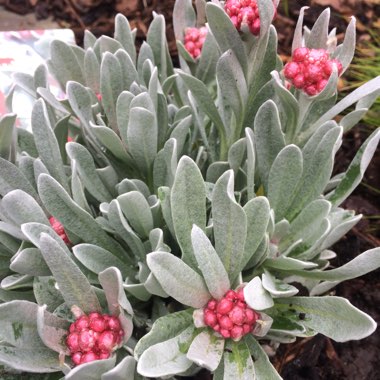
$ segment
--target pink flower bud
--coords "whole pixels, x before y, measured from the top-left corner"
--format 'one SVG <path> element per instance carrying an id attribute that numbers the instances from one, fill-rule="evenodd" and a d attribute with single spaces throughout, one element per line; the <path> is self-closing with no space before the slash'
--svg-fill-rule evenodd
<path id="1" fill-rule="evenodd" d="M 90 329 L 94 330 L 96 332 L 102 333 L 106 328 L 107 326 L 107 324 L 103 318 L 94 318 L 90 320 Z"/>
<path id="2" fill-rule="evenodd" d="M 79 365 L 81 363 L 82 353 L 80 352 L 75 352 L 75 353 L 71 355 L 71 358 L 73 362 L 75 365 Z"/>
<path id="3" fill-rule="evenodd" d="M 210 300 L 207 305 L 207 308 L 210 310 L 215 310 L 217 305 L 217 301 L 213 299 L 214 300 Z"/>
<path id="4" fill-rule="evenodd" d="M 318 92 L 318 91 L 315 85 L 309 85 L 305 87 L 304 90 L 309 96 L 313 96 L 319 93 Z"/>
<path id="5" fill-rule="evenodd" d="M 101 318 L 105 318 L 99 313 L 97 312 L 93 312 L 89 314 L 88 317 L 88 318 L 90 321 L 94 319 Z"/>
<path id="6" fill-rule="evenodd" d="M 230 331 L 225 329 L 221 329 L 220 331 L 220 335 L 222 335 L 222 337 L 226 338 L 230 338 L 231 336 L 231 335 Z"/>
<path id="7" fill-rule="evenodd" d="M 184 41 L 184 45 L 186 49 L 191 56 L 196 59 L 200 56 L 204 41 L 207 34 L 207 30 L 206 26 L 201 28 L 188 28 L 185 30 Z"/>
<path id="8" fill-rule="evenodd" d="M 232 339 L 237 340 L 241 338 L 243 336 L 244 332 L 243 327 L 239 326 L 235 326 L 231 331 L 230 334 Z"/>
<path id="9" fill-rule="evenodd" d="M 236 300 L 237 296 L 236 292 L 232 290 L 229 290 L 224 297 L 233 301 Z"/>
<path id="10" fill-rule="evenodd" d="M 288 63 L 287 63 L 284 68 L 284 73 L 285 77 L 289 79 L 293 79 L 299 72 L 300 70 L 299 66 L 296 62 L 292 61 Z"/>
<path id="11" fill-rule="evenodd" d="M 87 329 L 88 329 L 89 325 L 89 318 L 85 315 L 84 315 L 79 318 L 78 319 L 75 323 L 76 329 L 77 331 L 81 331 Z"/>
<path id="12" fill-rule="evenodd" d="M 252 309 L 248 308 L 245 311 L 245 318 L 244 322 L 248 324 L 252 324 L 256 322 L 258 316 L 257 315 Z"/>
<path id="13" fill-rule="evenodd" d="M 105 351 L 111 351 L 114 346 L 116 342 L 115 336 L 113 332 L 109 331 L 104 331 L 100 336 L 98 340 L 98 346 L 100 350 Z"/>
<path id="14" fill-rule="evenodd" d="M 69 334 L 66 340 L 66 343 L 70 351 L 73 352 L 79 351 L 80 347 L 79 346 L 79 334 L 75 332 L 74 332 L 70 334 Z"/>
<path id="15" fill-rule="evenodd" d="M 99 358 L 100 360 L 107 359 L 110 357 L 110 352 L 106 351 L 101 351 L 99 354 Z"/>
<path id="16" fill-rule="evenodd" d="M 69 328 L 70 333 L 66 339 L 66 343 L 71 355 L 74 364 L 76 365 L 96 360 L 109 358 L 111 352 L 115 350 L 122 342 L 124 334 L 119 318 L 115 316 L 104 315 L 94 312 L 87 315 L 81 315 L 76 322 L 72 323 Z"/>
<path id="17" fill-rule="evenodd" d="M 92 330 L 82 330 L 79 335 L 79 346 L 82 352 L 87 352 L 91 350 L 95 346 L 96 340 L 94 336 L 94 334 Z"/>
<path id="18" fill-rule="evenodd" d="M 225 11 L 238 31 L 242 30 L 244 26 L 248 27 L 251 33 L 257 36 L 260 32 L 260 18 L 259 11 L 256 0 L 226 0 L 224 7 Z M 274 18 L 277 12 L 275 8 L 275 13 Z"/>
<path id="19" fill-rule="evenodd" d="M 56 219 L 54 217 L 51 217 L 50 216 L 49 221 L 53 229 L 60 237 L 65 243 L 66 245 L 70 245 L 71 243 L 64 229 L 62 224 Z"/>
<path id="20" fill-rule="evenodd" d="M 82 356 L 80 364 L 82 364 L 90 362 L 97 360 L 99 360 L 99 356 L 95 353 L 92 351 L 86 353 Z"/>
<path id="21" fill-rule="evenodd" d="M 121 329 L 121 325 L 119 320 L 120 319 L 115 316 L 111 316 L 108 322 L 108 328 L 113 331 L 119 330 Z"/>
<path id="22" fill-rule="evenodd" d="M 226 339 L 231 338 L 238 341 L 243 336 L 252 332 L 259 317 L 258 313 L 248 307 L 244 297 L 244 284 L 235 291 L 231 290 L 227 291 L 225 295 L 218 301 L 213 299 L 208 302 L 206 307 L 193 313 L 194 324 L 198 327 L 199 323 L 196 315 L 201 314 L 203 317 L 203 324 L 199 327 L 208 326 L 211 328 L 221 336 Z"/>
<path id="23" fill-rule="evenodd" d="M 220 301 L 217 307 L 217 312 L 221 314 L 225 314 L 229 313 L 232 309 L 234 305 L 234 304 L 230 299 L 226 299 L 226 298 Z"/>
<path id="24" fill-rule="evenodd" d="M 253 329 L 252 325 L 248 324 L 243 324 L 243 334 L 245 335 L 251 332 Z"/>
<path id="25" fill-rule="evenodd" d="M 305 47 L 302 47 L 295 49 L 293 53 L 293 60 L 296 62 L 301 62 L 301 61 L 305 60 L 308 55 L 309 51 L 309 49 Z"/>
<path id="26" fill-rule="evenodd" d="M 296 88 L 300 89 L 304 87 L 305 83 L 305 79 L 303 74 L 298 74 L 293 80 L 293 84 Z"/>
<path id="27" fill-rule="evenodd" d="M 230 330 L 232 329 L 234 325 L 230 318 L 227 316 L 223 316 L 219 321 L 221 329 Z"/>
<path id="28" fill-rule="evenodd" d="M 206 310 L 204 314 L 204 320 L 205 324 L 211 327 L 214 327 L 217 323 L 217 319 L 216 315 L 213 311 L 209 310 Z"/>
<path id="29" fill-rule="evenodd" d="M 329 81 L 325 79 L 321 79 L 317 84 L 317 91 L 320 92 L 325 88 L 328 82 Z"/>
<path id="30" fill-rule="evenodd" d="M 252 34 L 258 36 L 260 33 L 260 19 L 258 18 L 256 18 L 253 22 L 250 27 L 250 30 Z"/>
<path id="31" fill-rule="evenodd" d="M 244 311 L 241 307 L 237 306 L 235 306 L 229 314 L 229 316 L 232 322 L 237 325 L 241 325 L 243 324 L 245 319 L 245 315 Z"/>

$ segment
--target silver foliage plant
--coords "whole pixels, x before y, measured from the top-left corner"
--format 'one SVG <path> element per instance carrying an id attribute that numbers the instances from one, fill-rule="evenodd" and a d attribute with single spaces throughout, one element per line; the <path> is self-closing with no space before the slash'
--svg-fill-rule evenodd
<path id="1" fill-rule="evenodd" d="M 176 0 L 174 12 L 174 26 L 180 57 L 180 68 L 173 68 L 165 35 L 165 17 L 156 14 L 138 54 L 135 48 L 135 33 L 121 14 L 116 17 L 114 38 L 96 38 L 86 31 L 84 49 L 54 40 L 48 68 L 66 91 L 67 99 L 58 99 L 49 91 L 47 67 L 39 66 L 34 75 L 15 74 L 15 85 L 36 100 L 32 115 L 32 132 L 15 128 L 15 114 L 4 115 L 0 121 L 0 276 L 0 362 L 8 372 L 46 373 L 48 378 L 117 380 L 122 379 L 173 378 L 195 375 L 202 367 L 214 372 L 214 379 L 281 379 L 262 348 L 321 333 L 338 342 L 365 338 L 377 328 L 373 319 L 340 297 L 326 295 L 336 284 L 365 274 L 380 267 L 380 248 L 368 250 L 340 268 L 331 268 L 329 261 L 337 255 L 330 248 L 362 218 L 340 206 L 360 182 L 379 141 L 380 131 L 374 131 L 357 153 L 347 171 L 331 177 L 335 154 L 341 146 L 343 135 L 359 121 L 380 93 L 380 77 L 372 80 L 337 102 L 338 71 L 335 67 L 324 88 L 312 97 L 288 84 L 277 51 L 277 33 L 271 24 L 278 1 L 256 0 L 261 21 L 258 36 L 241 27 L 239 32 L 225 11 L 224 2 L 197 0 L 195 10 L 190 0 Z M 68 328 L 81 313 L 108 313 L 119 318 L 124 332 L 123 343 L 107 358 L 74 365 L 67 347 Z M 342 45 L 336 45 L 335 30 L 329 31 L 329 9 L 324 10 L 311 30 L 303 27 L 303 8 L 294 34 L 293 51 L 299 48 L 324 49 L 347 70 L 355 50 L 355 18 L 350 21 Z M 187 28 L 206 27 L 207 31 L 201 54 L 194 58 L 185 47 L 184 38 Z M 300 283 L 309 291 L 309 296 L 298 296 Z M 338 121 L 333 119 L 348 108 L 352 110 Z"/>

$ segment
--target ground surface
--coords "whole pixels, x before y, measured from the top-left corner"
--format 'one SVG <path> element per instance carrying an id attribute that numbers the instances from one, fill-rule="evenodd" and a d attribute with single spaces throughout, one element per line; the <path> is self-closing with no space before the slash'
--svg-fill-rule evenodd
<path id="1" fill-rule="evenodd" d="M 153 10 L 166 16 L 168 27 L 168 35 L 172 56 L 176 55 L 171 22 L 171 14 L 174 0 L 39 0 L 0 0 L 0 4 L 12 13 L 4 13 L 4 9 L 0 8 L 0 30 L 39 28 L 60 26 L 72 28 L 76 34 L 78 44 L 82 41 L 84 28 L 89 28 L 95 35 L 112 34 L 113 28 L 113 17 L 118 12 L 124 13 L 138 30 L 138 40 L 142 40 L 149 24 Z M 281 346 L 272 362 L 285 380 L 380 380 L 379 360 L 380 356 L 380 332 L 378 331 L 362 341 L 339 344 L 319 335 L 310 339 L 298 340 L 295 344 Z M 356 15 L 358 22 L 359 43 L 370 39 L 369 28 L 379 35 L 380 0 L 328 0 L 300 1 L 290 0 L 281 2 L 279 14 L 275 23 L 279 33 L 280 53 L 285 56 L 290 53 L 291 40 L 300 7 L 306 5 L 312 6 L 305 18 L 307 23 L 313 22 L 325 6 L 332 6 L 332 20 L 331 25 L 338 28 L 338 37 L 343 38 L 342 33 L 351 15 Z M 345 207 L 365 215 L 362 221 L 343 239 L 333 248 L 339 255 L 333 265 L 342 265 L 364 251 L 380 245 L 379 203 L 380 183 L 380 156 L 378 151 L 369 167 L 363 182 L 346 202 Z M 369 314 L 379 323 L 380 319 L 380 271 L 359 278 L 339 285 L 334 291 L 336 295 L 348 298 L 353 304 Z M 349 132 L 338 155 L 335 171 L 340 172 L 346 168 L 358 148 L 374 128 L 361 124 Z M 210 374 L 203 372 L 196 379 L 210 379 Z M 17 15 L 27 15 L 22 18 Z"/>

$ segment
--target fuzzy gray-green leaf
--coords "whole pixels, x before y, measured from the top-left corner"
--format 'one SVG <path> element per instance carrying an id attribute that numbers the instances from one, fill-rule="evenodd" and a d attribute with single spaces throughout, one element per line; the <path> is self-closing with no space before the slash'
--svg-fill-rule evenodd
<path id="1" fill-rule="evenodd" d="M 284 135 L 281 129 L 281 125 L 278 110 L 276 105 L 272 100 L 268 100 L 259 109 L 255 118 L 254 124 L 255 146 L 257 154 L 257 166 L 263 186 L 267 188 L 268 175 L 273 162 L 279 153 L 285 146 L 285 142 Z"/>
<path id="2" fill-rule="evenodd" d="M 155 321 L 150 331 L 140 339 L 135 348 L 134 352 L 136 359 L 139 359 L 143 352 L 151 346 L 169 339 L 174 337 L 178 335 L 186 329 L 191 324 L 193 319 L 192 314 L 192 310 L 189 309 L 169 314 L 161 317 Z"/>
<path id="3" fill-rule="evenodd" d="M 120 258 L 124 256 L 125 254 L 120 245 L 107 234 L 96 222 L 92 216 L 78 206 L 54 179 L 46 175 L 40 175 L 38 185 L 40 194 L 44 204 L 50 213 L 55 217 L 70 231 L 75 231 L 76 235 L 81 237 L 84 242 L 97 245 L 111 252 Z"/>
<path id="4" fill-rule="evenodd" d="M 299 323 L 320 333 L 338 342 L 344 342 L 350 340 L 356 340 L 364 338 L 371 334 L 376 328 L 376 322 L 369 316 L 355 307 L 346 299 L 340 297 L 330 296 L 325 297 L 293 297 L 276 300 L 276 305 L 294 310 L 295 314 L 301 313 L 305 314 L 305 318 Z"/>
<path id="5" fill-rule="evenodd" d="M 183 156 L 179 162 L 170 198 L 172 215 L 173 222 L 176 238 L 181 248 L 183 260 L 194 268 L 198 267 L 197 266 L 193 251 L 191 240 L 191 231 L 193 224 L 205 230 L 206 225 L 206 192 L 202 175 L 196 164 L 188 156 Z"/>
<path id="6" fill-rule="evenodd" d="M 362 180 L 364 173 L 370 162 L 374 154 L 380 139 L 380 129 L 377 129 L 368 137 L 355 156 L 354 160 L 351 163 L 337 187 L 332 194 L 328 198 L 333 205 L 337 206 L 345 200 Z"/>
<path id="7" fill-rule="evenodd" d="M 54 276 L 67 305 L 70 307 L 75 305 L 81 308 L 86 314 L 94 311 L 100 311 L 100 305 L 97 297 L 86 277 L 72 260 L 59 246 L 51 237 L 44 233 L 42 233 L 40 239 L 40 248 L 46 262 Z"/>
<path id="8" fill-rule="evenodd" d="M 66 149 L 68 154 L 71 159 L 76 161 L 77 167 L 78 172 L 83 184 L 90 193 L 100 202 L 108 202 L 112 200 L 112 196 L 101 180 L 99 176 L 96 171 L 95 163 L 93 158 L 89 152 L 83 145 L 74 142 L 70 142 L 66 144 Z"/>
<path id="9" fill-rule="evenodd" d="M 233 171 L 231 170 L 221 176 L 215 185 L 212 198 L 212 208 L 214 232 L 215 244 L 216 251 L 220 257 L 229 276 L 231 283 L 235 280 L 241 270 L 241 264 L 244 253 L 244 248 L 247 232 L 247 218 L 243 209 L 236 201 L 234 195 L 234 178 Z"/>
<path id="10" fill-rule="evenodd" d="M 115 132 L 119 130 L 117 128 L 116 111 L 116 102 L 118 97 L 123 90 L 123 75 L 120 64 L 117 58 L 112 54 L 107 52 L 103 55 L 100 71 L 100 88 L 102 97 L 102 101 L 104 109 L 111 127 Z"/>
<path id="11" fill-rule="evenodd" d="M 293 200 L 298 183 L 302 175 L 303 167 L 303 162 L 301 150 L 296 145 L 288 145 L 279 152 L 270 169 L 268 180 L 268 199 L 273 210 L 274 209 L 276 221 L 280 221 L 285 215 Z"/>
<path id="12" fill-rule="evenodd" d="M 194 254 L 198 264 L 198 266 L 202 273 L 209 291 L 213 298 L 217 299 L 221 299 L 224 295 L 231 287 L 230 282 L 228 278 L 228 274 L 225 269 L 222 262 L 211 243 L 203 231 L 198 226 L 194 225 L 191 232 L 191 237 Z"/>
<path id="13" fill-rule="evenodd" d="M 180 302 L 191 307 L 200 308 L 204 306 L 211 297 L 204 280 L 200 275 L 180 259 L 169 253 L 159 252 L 152 252 L 147 257 L 147 263 L 150 269 L 159 282 L 165 292 Z"/>

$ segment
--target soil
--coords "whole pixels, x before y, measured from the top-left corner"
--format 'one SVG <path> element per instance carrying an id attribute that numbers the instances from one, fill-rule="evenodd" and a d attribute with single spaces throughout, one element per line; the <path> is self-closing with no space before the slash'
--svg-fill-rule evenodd
<path id="1" fill-rule="evenodd" d="M 272 361 L 285 380 L 380 380 L 380 371 L 378 363 L 380 356 L 380 333 L 378 329 L 374 334 L 363 340 L 344 343 L 336 343 L 325 337 L 319 335 L 309 339 L 300 339 L 292 345 L 281 345 Z M 0 0 L 0 5 L 13 12 L 20 14 L 34 13 L 37 19 L 51 17 L 63 27 L 73 28 L 78 43 L 82 44 L 84 28 L 90 29 L 97 37 L 102 34 L 113 35 L 113 19 L 117 11 L 125 14 L 133 26 L 138 29 L 137 38 L 140 43 L 143 39 L 152 18 L 152 10 L 164 15 L 167 21 L 169 45 L 173 59 L 176 59 L 175 41 L 172 29 L 171 18 L 174 0 L 77 0 Z M 338 38 L 342 39 L 344 30 L 351 14 L 358 15 L 358 40 L 368 40 L 369 36 L 367 32 L 370 27 L 379 33 L 380 4 L 378 0 L 314 0 L 310 1 L 282 0 L 275 23 L 279 36 L 280 53 L 285 57 L 290 54 L 291 40 L 301 6 L 311 6 L 305 16 L 305 25 L 311 25 L 326 6 L 332 7 L 331 22 L 338 31 Z M 339 256 L 332 262 L 332 266 L 340 266 L 352 259 L 362 252 L 380 245 L 380 208 L 378 201 L 380 186 L 380 177 L 379 172 L 380 156 L 378 150 L 367 171 L 362 183 L 345 203 L 344 207 L 365 215 L 361 222 L 343 239 L 332 248 Z M 351 303 L 372 316 L 379 324 L 380 320 L 380 271 L 378 270 L 363 277 L 340 284 L 332 293 L 349 299 Z M 335 172 L 341 172 L 348 166 L 358 148 L 373 129 L 365 125 L 359 125 L 348 133 L 337 156 Z M 205 370 L 195 378 L 204 380 L 212 378 Z"/>

